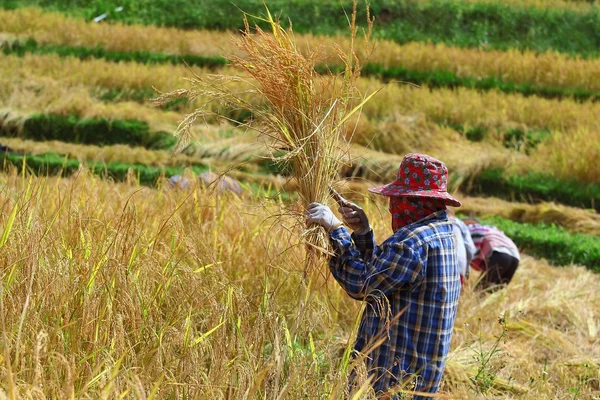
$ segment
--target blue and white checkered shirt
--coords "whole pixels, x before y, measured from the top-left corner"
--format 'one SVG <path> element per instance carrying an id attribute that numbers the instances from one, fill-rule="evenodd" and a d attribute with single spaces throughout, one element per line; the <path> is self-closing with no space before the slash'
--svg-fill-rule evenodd
<path id="1" fill-rule="evenodd" d="M 369 375 L 374 375 L 373 386 L 376 392 L 383 392 L 409 380 L 416 383 L 413 391 L 434 393 L 438 390 L 450 345 L 461 287 L 452 226 L 444 210 L 436 212 L 421 220 L 399 229 L 380 246 L 375 246 L 373 232 L 361 236 L 351 235 L 343 226 L 330 232 L 330 238 L 336 255 L 331 258 L 329 265 L 333 276 L 351 297 L 367 302 L 354 348 L 358 353 L 370 352 L 366 356 L 366 364 Z M 369 346 L 381 339 L 383 343 L 369 351 Z"/>

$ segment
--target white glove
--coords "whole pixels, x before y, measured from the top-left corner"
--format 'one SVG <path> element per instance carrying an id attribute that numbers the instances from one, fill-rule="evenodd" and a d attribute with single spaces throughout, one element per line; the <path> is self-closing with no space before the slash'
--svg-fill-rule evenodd
<path id="1" fill-rule="evenodd" d="M 316 224 L 321 225 L 325 230 L 329 232 L 332 230 L 337 228 L 342 225 L 341 221 L 337 218 L 328 206 L 318 203 L 313 202 L 308 206 L 305 214 L 307 221 L 307 225 Z"/>

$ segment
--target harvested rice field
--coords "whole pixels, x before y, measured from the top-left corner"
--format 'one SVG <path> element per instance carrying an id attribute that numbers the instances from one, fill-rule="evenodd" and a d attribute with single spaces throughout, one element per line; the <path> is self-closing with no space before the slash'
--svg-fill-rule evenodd
<path id="1" fill-rule="evenodd" d="M 600 155 L 600 51 L 592 39 L 600 36 L 599 4 L 593 1 L 535 0 L 522 1 L 476 0 L 373 1 L 367 14 L 365 4 L 358 2 L 353 23 L 353 1 L 266 1 L 226 1 L 150 2 L 15 0 L 0 4 L 0 399 L 559 399 L 600 400 L 600 169 L 595 166 Z M 443 161 L 448 169 L 448 192 L 463 203 L 453 212 L 500 228 L 517 246 L 521 261 L 509 284 L 493 292 L 479 291 L 480 272 L 473 269 L 461 290 L 438 391 L 418 394 L 407 378 L 386 395 L 375 391 L 377 377 L 363 368 L 369 355 L 351 351 L 370 309 L 377 309 L 389 329 L 403 315 L 388 315 L 396 292 L 352 298 L 329 270 L 328 259 L 340 251 L 326 233 L 338 225 L 329 217 L 307 225 L 313 202 L 324 203 L 346 227 L 354 227 L 339 210 L 329 185 L 364 210 L 378 244 L 390 238 L 397 223 L 385 198 L 367 190 L 393 181 L 407 153 L 424 153 Z M 373 333 L 374 349 L 386 341 Z"/>

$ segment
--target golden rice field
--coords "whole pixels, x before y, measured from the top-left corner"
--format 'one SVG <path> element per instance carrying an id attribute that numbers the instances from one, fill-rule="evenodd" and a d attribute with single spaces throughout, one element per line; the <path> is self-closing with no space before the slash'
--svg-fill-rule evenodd
<path id="1" fill-rule="evenodd" d="M 482 142 L 476 143 L 470 142 L 456 132 L 449 129 L 435 129 L 435 127 L 420 126 L 418 130 L 398 124 L 392 127 L 404 135 L 405 140 L 389 139 L 388 143 L 401 152 L 400 150 L 425 152 L 435 157 L 443 158 L 448 167 L 456 174 L 465 176 L 482 168 L 522 162 L 525 157 L 491 143 Z M 246 162 L 251 159 L 263 160 L 269 156 L 269 151 L 264 144 L 253 135 L 237 135 L 230 138 L 215 140 L 203 141 L 193 144 L 184 150 L 185 154 L 202 158 L 216 159 L 235 164 L 242 163 L 247 166 Z M 394 179 L 403 155 L 393 154 L 355 143 L 350 146 L 351 163 L 362 166 L 362 172 L 360 178 L 376 182 L 385 181 Z M 427 140 L 436 136 L 436 141 Z M 386 124 L 380 130 L 386 129 Z"/>
<path id="2" fill-rule="evenodd" d="M 29 154 L 39 155 L 46 153 L 54 153 L 78 159 L 108 163 L 121 161 L 119 162 L 134 164 L 142 164 L 166 166 L 172 165 L 177 166 L 183 164 L 193 165 L 199 160 L 194 157 L 190 157 L 184 154 L 177 154 L 173 155 L 171 151 L 157 150 L 150 150 L 138 147 L 133 148 L 127 145 L 98 146 L 69 143 L 54 140 L 41 142 L 16 138 L 2 138 L 2 143 L 17 151 Z"/>
<path id="3" fill-rule="evenodd" d="M 410 69 L 426 71 L 444 70 L 452 72 L 458 76 L 479 78 L 489 76 L 496 76 L 508 81 L 560 88 L 585 88 L 589 90 L 600 90 L 600 59 L 583 59 L 551 52 L 540 54 L 515 50 L 499 51 L 460 48 L 434 44 L 410 43 L 403 45 L 381 40 L 374 43 L 373 50 L 359 44 L 358 51 L 361 58 L 385 67 L 400 66 Z M 231 44 L 232 32 L 197 31 L 181 30 L 171 28 L 122 25 L 91 24 L 79 19 L 70 18 L 58 13 L 48 13 L 35 8 L 10 11 L 0 10 L 0 20 L 5 21 L 4 32 L 21 38 L 32 38 L 41 43 L 94 47 L 99 45 L 108 50 L 117 51 L 150 51 L 171 54 L 191 54 L 211 57 L 239 53 Z M 305 50 L 323 47 L 323 54 L 333 54 L 334 44 L 348 49 L 350 43 L 347 37 L 324 38 L 311 35 L 297 35 L 298 44 Z M 339 64 L 340 60 L 333 56 L 323 58 L 328 64 Z"/>
<path id="4" fill-rule="evenodd" d="M 397 111 L 404 113 L 421 113 L 433 120 L 468 125 L 482 125 L 492 127 L 523 126 L 531 128 L 547 127 L 551 129 L 564 130 L 576 127 L 597 128 L 600 123 L 595 116 L 599 113 L 600 104 L 588 101 L 582 103 L 566 99 L 554 100 L 535 97 L 525 97 L 519 94 L 507 94 L 496 91 L 481 92 L 465 88 L 432 90 L 399 83 L 386 84 L 383 91 L 365 106 L 364 115 L 376 119 L 385 118 Z M 169 91 L 185 86 L 184 77 L 191 77 L 191 71 L 184 66 L 160 65 L 143 65 L 132 62 L 113 63 L 102 60 L 81 60 L 70 57 L 64 58 L 54 55 L 28 55 L 21 57 L 0 55 L 2 78 L 0 85 L 2 100 L 24 107 L 28 101 L 40 97 L 39 103 L 31 105 L 41 107 L 64 96 L 64 90 L 77 90 L 81 86 L 89 88 L 136 90 L 154 87 L 161 91 Z M 359 81 L 359 88 L 364 91 L 382 86 L 378 79 L 364 78 Z M 193 73 L 200 75 L 211 74 L 207 69 L 192 68 Z M 189 107 L 203 104 L 207 99 L 201 97 Z M 226 75 L 232 73 L 231 68 L 225 68 L 220 72 Z M 388 104 L 396 104 L 400 109 L 389 109 Z M 249 87 L 240 83 L 240 92 Z M 18 99 L 26 94 L 35 98 Z M 41 93 L 34 97 L 33 91 Z M 66 70 L 74 73 L 65 74 Z"/>
<path id="5" fill-rule="evenodd" d="M 323 259 L 306 285 L 303 206 L 297 199 L 298 180 L 265 172 L 263 163 L 270 157 L 269 141 L 252 131 L 210 118 L 193 126 L 193 143 L 181 153 L 122 145 L 98 146 L 0 136 L 0 143 L 16 151 L 35 155 L 54 153 L 79 160 L 165 166 L 205 165 L 240 180 L 245 190 L 240 198 L 201 187 L 175 191 L 161 177 L 155 187 L 140 186 L 132 174 L 124 184 L 100 179 L 82 166 L 71 178 L 36 176 L 5 164 L 0 179 L 0 399 L 376 399 L 369 391 L 344 395 L 348 377 L 343 355 L 352 342 L 362 304 L 349 298 L 333 280 Z M 446 162 L 451 175 L 464 177 L 489 167 L 502 167 L 511 173 L 545 172 L 561 178 L 596 184 L 600 177 L 600 102 L 545 98 L 463 88 L 429 88 L 363 77 L 355 83 L 362 94 L 384 87 L 352 120 L 345 134 L 352 141 L 343 174 L 359 170 L 358 179 L 338 183 L 341 191 L 366 209 L 379 243 L 392 233 L 387 204 L 366 194 L 369 186 L 394 179 L 403 154 L 422 151 Z M 473 279 L 463 289 L 450 352 L 439 397 L 443 399 L 600 400 L 600 275 L 577 265 L 558 267 L 526 254 L 510 286 L 485 297 L 473 291 Z M 152 132 L 175 132 L 184 114 L 208 102 L 206 95 L 173 109 L 156 107 L 149 98 L 132 101 L 130 96 L 154 88 L 157 94 L 190 86 L 184 78 L 209 74 L 240 75 L 231 66 L 213 70 L 182 65 L 157 65 L 32 54 L 21 57 L 0 53 L 0 127 L 19 128 L 33 113 L 146 121 Z M 367 62 L 424 71 L 448 70 L 461 77 L 499 76 L 508 81 L 558 88 L 600 90 L 600 61 L 550 52 L 488 51 L 422 43 L 399 44 L 378 40 Z M 34 8 L 0 10 L 0 42 L 34 38 L 38 43 L 105 48 L 112 51 L 141 51 L 208 56 L 241 55 L 230 43 L 232 33 L 91 22 Z M 600 235 L 600 215 L 594 211 L 551 203 L 532 204 L 460 195 L 469 182 L 459 181 L 455 195 L 464 203 L 459 212 L 476 216 L 498 216 L 518 222 L 555 224 L 573 233 Z M 503 136 L 510 129 L 548 130 L 550 136 L 527 153 L 502 146 Z M 584 13 L 598 8 L 597 2 L 556 0 L 504 0 L 505 7 L 566 9 Z M 350 47 L 347 37 L 295 36 L 303 52 L 322 45 L 325 62 L 334 63 L 333 46 Z M 483 141 L 471 141 L 456 127 L 488 129 Z M 234 86 L 246 99 L 254 100 L 249 79 Z M 209 111 L 231 111 L 215 103 L 209 103 Z M 121 95 L 109 101 L 102 96 L 117 90 Z M 496 2 L 500 0 L 460 0 L 468 2 Z M 359 44 L 359 57 L 367 50 Z"/>
<path id="6" fill-rule="evenodd" d="M 418 88 L 408 84 L 390 83 L 373 101 L 366 104 L 364 114 L 370 118 L 385 118 L 397 111 L 386 106 L 395 103 L 403 113 L 422 113 L 433 120 L 445 120 L 452 123 L 468 125 L 483 125 L 491 127 L 503 127 L 520 125 L 531 128 L 547 127 L 551 129 L 564 130 L 576 127 L 597 128 L 599 123 L 596 117 L 600 109 L 600 104 L 588 101 L 582 103 L 567 99 L 555 100 L 524 96 L 517 94 L 507 94 L 496 91 L 480 92 L 468 88 L 448 89 L 438 89 Z M 33 91 L 43 93 L 47 90 L 47 97 L 40 95 L 40 108 L 62 96 L 62 91 L 82 87 L 90 88 L 135 90 L 155 87 L 161 91 L 169 91 L 185 86 L 184 77 L 192 77 L 191 73 L 185 66 L 157 65 L 146 66 L 132 62 L 113 63 L 102 60 L 81 60 L 70 57 L 64 58 L 54 55 L 28 55 L 21 57 L 0 55 L 2 78 L 0 82 L 0 94 L 3 101 L 23 105 L 27 103 L 25 98 L 19 104 L 19 97 Z M 359 88 L 364 91 L 382 86 L 378 79 L 364 78 L 359 81 Z M 207 69 L 193 68 L 193 72 L 198 75 L 211 74 Z M 207 99 L 200 98 L 190 106 L 203 104 Z M 230 67 L 219 72 L 226 74 L 232 73 Z M 240 85 L 240 91 L 249 87 Z M 66 70 L 74 73 L 65 74 Z"/>
<path id="7" fill-rule="evenodd" d="M 3 189 L 0 195 L 0 213 L 11 217 L 0 242 L 4 270 L 1 302 L 3 354 L 0 358 L 3 398 L 291 398 L 331 398 L 344 387 L 340 358 L 352 334 L 360 303 L 350 299 L 324 274 L 309 288 L 302 286 L 303 248 L 296 245 L 294 221 L 286 217 L 276 220 L 271 217 L 281 211 L 281 204 L 250 196 L 242 198 L 215 197 L 201 191 L 178 192 L 105 182 L 82 172 L 72 179 L 34 178 L 11 173 L 0 176 Z M 589 400 L 599 391 L 599 276 L 580 267 L 556 268 L 526 256 L 513 282 L 507 289 L 482 299 L 468 286 L 463 293 L 442 392 L 452 398 L 571 399 L 575 390 Z M 366 204 L 379 240 L 389 235 L 389 217 L 380 218 L 377 203 Z M 495 379 L 471 381 L 482 364 L 477 357 L 488 354 L 497 343 L 497 351 L 483 369 Z M 499 316 L 505 320 L 505 327 L 498 323 Z"/>
<path id="8" fill-rule="evenodd" d="M 504 130 L 518 128 L 527 130 L 545 128 L 552 130 L 551 139 L 546 141 L 521 164 L 514 168 L 535 168 L 545 171 L 552 171 L 563 177 L 576 177 L 587 182 L 596 182 L 600 176 L 600 170 L 587 167 L 598 158 L 600 142 L 600 103 L 544 99 L 494 91 L 482 92 L 467 88 L 431 90 L 404 84 L 390 83 L 370 102 L 365 105 L 361 122 L 354 137 L 358 143 L 372 145 L 377 149 L 402 153 L 412 143 L 393 133 L 399 131 L 420 132 L 425 124 L 426 131 L 439 130 L 433 124 L 450 124 L 485 127 L 491 130 L 490 140 L 494 140 L 496 130 L 501 135 Z M 154 131 L 173 131 L 180 116 L 178 113 L 151 108 L 149 104 L 141 104 L 134 102 L 108 102 L 97 100 L 93 91 L 122 88 L 132 90 L 152 87 L 166 91 L 184 86 L 183 77 L 192 75 L 184 66 L 158 65 L 147 66 L 134 63 L 112 63 L 102 60 L 82 60 L 51 55 L 28 55 L 22 58 L 0 55 L 0 71 L 4 73 L 0 81 L 0 106 L 8 107 L 12 114 L 21 115 L 40 110 L 62 115 L 72 114 L 87 117 L 99 116 L 147 121 Z M 382 86 L 380 82 L 372 78 L 362 78 L 357 85 L 365 92 Z M 207 98 L 200 97 L 187 107 L 199 106 L 206 102 Z M 208 70 L 194 69 L 195 74 L 207 74 Z M 208 109 L 219 110 L 221 106 L 211 103 Z M 201 129 L 196 136 L 202 137 L 206 129 Z M 229 67 L 222 72 L 228 73 Z"/>

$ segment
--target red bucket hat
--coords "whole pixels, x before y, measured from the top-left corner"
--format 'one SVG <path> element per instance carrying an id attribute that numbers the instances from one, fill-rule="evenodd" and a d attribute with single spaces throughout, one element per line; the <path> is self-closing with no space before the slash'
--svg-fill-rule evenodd
<path id="1" fill-rule="evenodd" d="M 397 179 L 393 182 L 389 184 L 369 189 L 370 192 L 389 197 L 412 197 L 435 198 L 444 200 L 445 204 L 454 207 L 460 207 L 461 203 L 447 192 L 448 170 L 444 163 L 432 157 L 422 154 L 410 153 L 403 158 L 398 171 Z"/>

